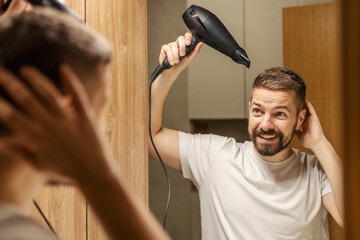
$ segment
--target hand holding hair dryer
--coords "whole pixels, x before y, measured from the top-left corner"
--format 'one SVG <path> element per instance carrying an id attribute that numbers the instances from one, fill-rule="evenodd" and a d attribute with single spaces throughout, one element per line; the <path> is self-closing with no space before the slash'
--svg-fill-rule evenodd
<path id="1" fill-rule="evenodd" d="M 186 25 L 193 35 L 191 45 L 186 47 L 186 56 L 194 49 L 199 42 L 203 42 L 213 48 L 228 56 L 237 63 L 244 65 L 248 68 L 250 67 L 250 60 L 247 55 L 244 49 L 240 47 L 233 37 L 230 33 L 222 23 L 214 14 L 207 10 L 201 7 L 195 5 L 191 5 L 184 13 L 182 17 Z M 166 57 L 162 64 L 157 67 L 151 76 L 149 80 L 154 81 L 161 73 L 161 72 L 172 67 L 169 63 Z"/>

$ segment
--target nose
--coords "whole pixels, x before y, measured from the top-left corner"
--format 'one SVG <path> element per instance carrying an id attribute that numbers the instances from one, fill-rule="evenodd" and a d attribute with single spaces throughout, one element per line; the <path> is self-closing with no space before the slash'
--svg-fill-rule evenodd
<path id="1" fill-rule="evenodd" d="M 260 125 L 260 127 L 262 130 L 267 131 L 273 129 L 274 129 L 274 127 L 271 116 L 270 114 L 265 114 L 265 115 Z"/>

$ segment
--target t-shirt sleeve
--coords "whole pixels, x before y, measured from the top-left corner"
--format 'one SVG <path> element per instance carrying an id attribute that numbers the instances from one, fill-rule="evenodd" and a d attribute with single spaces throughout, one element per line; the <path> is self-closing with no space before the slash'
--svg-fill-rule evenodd
<path id="1" fill-rule="evenodd" d="M 318 168 L 320 179 L 321 195 L 322 197 L 327 194 L 333 191 L 332 190 L 330 183 L 324 170 L 320 163 L 320 161 L 318 161 Z"/>
<path id="2" fill-rule="evenodd" d="M 32 239 L 41 240 L 55 240 L 57 239 L 54 235 L 38 222 L 29 218 L 20 216 L 21 217 L 14 217 L 10 218 L 5 221 L 0 221 L 0 240 L 34 240 Z"/>
<path id="3" fill-rule="evenodd" d="M 210 168 L 213 160 L 226 142 L 227 138 L 215 135 L 209 134 L 191 134 L 187 133 L 179 132 L 179 146 L 180 156 L 182 171 L 184 177 L 190 179 L 195 185 L 198 189 L 200 187 L 202 182 Z"/>

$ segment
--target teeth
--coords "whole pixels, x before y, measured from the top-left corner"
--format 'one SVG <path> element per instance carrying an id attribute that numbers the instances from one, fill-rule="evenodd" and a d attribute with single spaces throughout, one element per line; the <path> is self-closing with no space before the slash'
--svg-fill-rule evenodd
<path id="1" fill-rule="evenodd" d="M 276 137 L 276 135 L 260 135 L 262 138 L 269 139 Z"/>

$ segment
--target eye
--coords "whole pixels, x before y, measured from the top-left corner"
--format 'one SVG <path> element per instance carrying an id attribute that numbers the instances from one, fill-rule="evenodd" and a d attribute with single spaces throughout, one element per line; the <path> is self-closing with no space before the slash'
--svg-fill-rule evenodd
<path id="1" fill-rule="evenodd" d="M 255 107 L 252 111 L 252 113 L 254 116 L 258 116 L 262 114 L 261 110 L 256 108 Z"/>
<path id="2" fill-rule="evenodd" d="M 283 112 L 277 112 L 276 115 L 276 117 L 283 118 L 285 118 L 287 115 Z"/>

